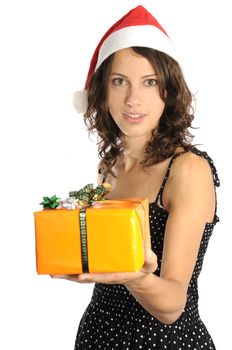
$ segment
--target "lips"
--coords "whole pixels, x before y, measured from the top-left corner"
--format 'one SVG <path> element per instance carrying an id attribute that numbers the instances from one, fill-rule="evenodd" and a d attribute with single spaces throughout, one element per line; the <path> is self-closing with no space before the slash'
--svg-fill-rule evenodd
<path id="1" fill-rule="evenodd" d="M 147 114 L 137 112 L 133 112 L 132 114 L 132 112 L 128 113 L 123 112 L 122 114 L 125 120 L 129 121 L 128 122 L 132 124 L 136 124 L 142 122 L 146 115 Z"/>

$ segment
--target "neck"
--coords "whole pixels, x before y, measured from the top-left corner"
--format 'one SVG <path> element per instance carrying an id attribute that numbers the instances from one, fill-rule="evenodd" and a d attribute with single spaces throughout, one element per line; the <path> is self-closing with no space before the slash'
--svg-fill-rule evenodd
<path id="1" fill-rule="evenodd" d="M 129 171 L 132 168 L 137 167 L 141 167 L 140 162 L 144 159 L 145 155 L 145 150 L 148 141 L 147 138 L 141 138 L 141 136 L 137 137 L 125 137 L 122 141 L 122 146 L 123 148 L 121 158 L 121 163 L 123 166 L 125 171 Z"/>

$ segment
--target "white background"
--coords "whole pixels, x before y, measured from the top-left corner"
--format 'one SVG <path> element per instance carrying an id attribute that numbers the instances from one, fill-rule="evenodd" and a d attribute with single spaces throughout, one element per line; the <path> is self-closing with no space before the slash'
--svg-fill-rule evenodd
<path id="1" fill-rule="evenodd" d="M 197 106 L 195 124 L 201 128 L 194 131 L 196 135 L 195 142 L 203 145 L 198 147 L 206 150 L 215 161 L 222 183 L 218 193 L 218 211 L 221 221 L 217 226 L 211 239 L 199 282 L 201 315 L 215 341 L 218 350 L 229 350 L 230 336 L 231 290 L 228 283 L 231 275 L 231 247 L 229 202 L 231 191 L 230 181 L 231 117 L 231 56 L 229 52 L 230 34 L 232 28 L 228 1 L 177 0 L 133 1 L 117 0 L 94 1 L 62 0 L 6 0 L 0 2 L 0 108 L 1 126 L 0 131 L 1 203 L 0 266 L 1 271 L 0 304 L 1 329 L 0 348 L 6 350 L 17 349 L 72 350 L 80 318 L 91 296 L 92 286 L 75 284 L 67 281 L 51 279 L 47 276 L 37 276 L 35 268 L 34 230 L 33 212 L 40 209 L 39 203 L 44 195 L 58 195 L 65 199 L 70 190 L 75 190 L 90 182 L 96 183 L 97 145 L 89 140 L 81 115 L 75 112 L 72 105 L 72 95 L 75 90 L 83 87 L 91 55 L 104 32 L 117 20 L 135 6 L 141 3 L 154 14 L 167 31 L 178 49 L 185 75 L 191 89 L 196 94 Z"/>

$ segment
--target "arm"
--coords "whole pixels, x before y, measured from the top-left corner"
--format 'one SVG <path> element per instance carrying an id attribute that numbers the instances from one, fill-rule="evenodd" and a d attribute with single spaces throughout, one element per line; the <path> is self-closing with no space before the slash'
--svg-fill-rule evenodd
<path id="1" fill-rule="evenodd" d="M 186 302 L 188 285 L 195 265 L 202 235 L 204 228 L 209 216 L 209 208 L 212 208 L 212 218 L 213 218 L 215 203 L 215 197 L 213 181 L 210 168 L 207 161 L 195 155 L 189 153 L 181 156 L 175 160 L 167 185 L 166 191 L 167 193 L 165 206 L 168 207 L 169 213 L 168 220 L 166 226 L 164 245 L 160 278 L 150 273 L 143 280 L 131 281 L 125 284 L 128 289 L 141 305 L 162 322 L 167 323 L 172 323 L 179 317 L 182 312 Z"/>

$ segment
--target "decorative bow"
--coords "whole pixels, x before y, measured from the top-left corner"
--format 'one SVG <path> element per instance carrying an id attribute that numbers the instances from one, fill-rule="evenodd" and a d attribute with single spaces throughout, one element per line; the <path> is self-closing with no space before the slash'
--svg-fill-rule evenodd
<path id="1" fill-rule="evenodd" d="M 94 190 L 93 184 L 88 184 L 78 191 L 75 191 L 69 192 L 69 197 L 78 200 L 78 204 L 82 207 L 84 207 L 91 206 L 93 202 L 101 200 L 105 200 L 107 199 L 102 197 L 111 190 L 111 186 L 109 183 L 105 183 L 99 186 L 97 186 Z"/>
<path id="2" fill-rule="evenodd" d="M 105 200 L 107 199 L 102 197 L 110 191 L 111 187 L 110 183 L 105 183 L 95 188 L 94 189 L 93 184 L 88 184 L 78 191 L 73 191 L 69 192 L 69 196 L 66 200 L 61 200 L 55 195 L 51 197 L 43 197 L 43 202 L 40 203 L 44 209 L 55 209 L 60 206 L 66 209 L 75 209 L 76 207 L 80 207 L 84 208 L 92 205 L 96 201 Z"/>
<path id="3" fill-rule="evenodd" d="M 43 197 L 43 201 L 39 204 L 44 206 L 42 207 L 45 209 L 51 208 L 49 209 L 56 209 L 60 204 L 60 198 L 56 197 L 56 195 L 51 196 L 53 197 Z"/>

